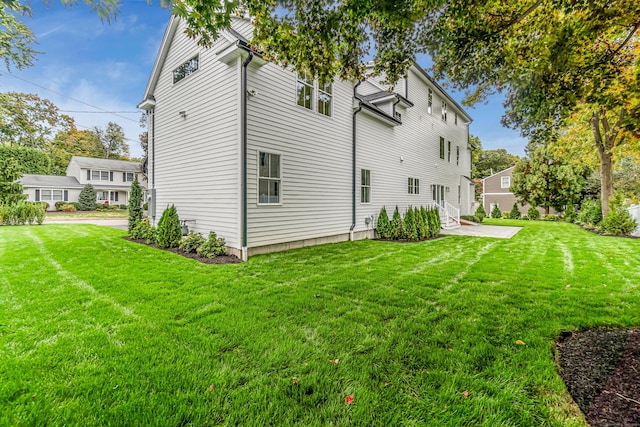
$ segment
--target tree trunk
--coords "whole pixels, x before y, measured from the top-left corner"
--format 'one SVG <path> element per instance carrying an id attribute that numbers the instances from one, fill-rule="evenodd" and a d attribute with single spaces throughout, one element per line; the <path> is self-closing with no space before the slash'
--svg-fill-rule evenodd
<path id="1" fill-rule="evenodd" d="M 618 129 L 618 124 L 614 125 L 614 129 L 610 129 L 604 108 L 600 108 L 599 110 L 594 112 L 590 120 L 590 124 L 593 132 L 595 144 L 597 148 L 600 161 L 601 199 L 601 207 L 603 219 L 609 211 L 609 201 L 613 194 L 613 163 L 611 150 L 614 147 Z M 624 117 L 624 109 L 621 109 L 620 118 Z M 604 131 L 601 131 L 601 124 Z"/>
<path id="2" fill-rule="evenodd" d="M 600 162 L 601 194 L 602 214 L 604 219 L 609 211 L 609 201 L 613 195 L 614 191 L 613 186 L 613 166 L 612 155 L 608 150 L 604 150 L 601 154 L 599 150 Z"/>

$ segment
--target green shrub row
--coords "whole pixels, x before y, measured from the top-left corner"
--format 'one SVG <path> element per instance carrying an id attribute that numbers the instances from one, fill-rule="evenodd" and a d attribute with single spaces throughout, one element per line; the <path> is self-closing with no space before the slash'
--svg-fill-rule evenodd
<path id="1" fill-rule="evenodd" d="M 379 214 L 375 230 L 378 237 L 383 239 L 398 240 L 423 240 L 437 236 L 440 230 L 441 226 L 439 214 L 437 208 L 411 207 L 405 212 L 404 219 L 400 214 L 397 205 L 390 221 L 385 207 L 382 208 Z"/>
<path id="2" fill-rule="evenodd" d="M 5 225 L 23 225 L 27 224 L 31 225 L 35 223 L 41 225 L 44 221 L 46 210 L 43 203 L 37 202 L 18 201 L 10 204 L 0 204 L 0 224 Z"/>

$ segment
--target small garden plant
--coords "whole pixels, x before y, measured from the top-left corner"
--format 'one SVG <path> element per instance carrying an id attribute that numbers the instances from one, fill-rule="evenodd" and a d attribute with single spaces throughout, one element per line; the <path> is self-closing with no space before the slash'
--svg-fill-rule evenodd
<path id="1" fill-rule="evenodd" d="M 487 214 L 482 204 L 480 204 L 476 210 L 475 212 L 475 216 L 480 224 L 487 216 Z"/>
<path id="2" fill-rule="evenodd" d="M 540 212 L 534 207 L 530 207 L 527 212 L 527 215 L 530 220 L 536 220 L 540 218 Z"/>
<path id="3" fill-rule="evenodd" d="M 517 203 L 514 203 L 514 204 L 511 211 L 510 210 L 509 217 L 511 219 L 519 219 L 521 218 L 521 214 L 518 208 Z"/>
<path id="4" fill-rule="evenodd" d="M 187 236 L 183 237 L 180 243 L 180 249 L 188 253 L 195 253 L 206 241 L 204 237 L 203 237 L 201 233 L 190 230 Z"/>
<path id="5" fill-rule="evenodd" d="M 213 258 L 219 256 L 226 255 L 226 243 L 224 238 L 217 237 L 216 233 L 212 230 L 209 234 L 208 239 L 200 245 L 196 252 L 201 255 L 209 258 Z"/>

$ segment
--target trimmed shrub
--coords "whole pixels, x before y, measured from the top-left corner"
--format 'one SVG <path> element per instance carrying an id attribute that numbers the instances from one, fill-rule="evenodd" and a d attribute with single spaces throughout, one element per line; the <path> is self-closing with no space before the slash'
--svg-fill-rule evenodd
<path id="1" fill-rule="evenodd" d="M 203 256 L 210 258 L 214 258 L 217 256 L 226 255 L 226 243 L 224 238 L 218 238 L 215 232 L 211 231 L 209 234 L 208 239 L 197 249 L 197 253 Z"/>
<path id="2" fill-rule="evenodd" d="M 142 220 L 143 210 L 141 206 L 142 202 L 142 189 L 138 181 L 137 174 L 135 174 L 135 177 L 131 187 L 129 203 L 128 210 L 129 210 L 128 225 L 128 232 L 131 233 L 132 229 Z"/>
<path id="3" fill-rule="evenodd" d="M 390 225 L 390 237 L 396 240 L 406 238 L 402 219 L 397 206 L 396 206 Z"/>
<path id="4" fill-rule="evenodd" d="M 521 214 L 518 208 L 517 203 L 514 203 L 514 204 L 511 211 L 510 210 L 509 217 L 511 219 L 520 219 L 521 215 Z"/>
<path id="5" fill-rule="evenodd" d="M 549 215 L 545 215 L 543 219 L 545 221 L 551 221 L 553 222 L 561 220 L 559 219 L 561 218 L 557 215 L 553 214 L 547 214 Z"/>
<path id="6" fill-rule="evenodd" d="M 65 212 L 76 212 L 77 210 L 75 206 L 72 204 L 66 203 L 62 205 L 61 205 L 59 210 Z"/>
<path id="7" fill-rule="evenodd" d="M 534 207 L 530 207 L 527 212 L 527 215 L 530 220 L 536 220 L 540 218 L 540 212 Z"/>
<path id="8" fill-rule="evenodd" d="M 487 216 L 487 214 L 485 210 L 484 209 L 482 204 L 481 203 L 477 209 L 476 209 L 475 213 L 475 217 L 479 218 L 477 222 L 481 223 Z"/>
<path id="9" fill-rule="evenodd" d="M 601 223 L 601 228 L 605 233 L 617 236 L 629 235 L 634 231 L 637 226 L 637 223 L 628 210 L 623 207 L 617 207 L 610 210 L 609 212 Z"/>
<path id="10" fill-rule="evenodd" d="M 376 225 L 376 233 L 380 238 L 387 239 L 391 236 L 391 224 L 389 220 L 387 212 L 384 205 L 379 214 Z"/>
<path id="11" fill-rule="evenodd" d="M 406 234 L 406 238 L 409 240 L 418 240 L 418 234 L 415 217 L 414 213 L 413 208 L 409 207 L 409 208 L 405 214 L 403 224 L 404 229 Z"/>
<path id="12" fill-rule="evenodd" d="M 0 217 L 1 221 L 0 223 L 6 225 L 23 225 L 27 224 L 31 225 L 35 223 L 39 225 L 43 223 L 46 211 L 41 203 L 37 202 L 18 201 L 14 203 L 1 205 Z"/>
<path id="13" fill-rule="evenodd" d="M 422 208 L 417 208 L 417 206 L 414 210 L 414 216 L 416 224 L 418 235 L 418 239 L 423 240 L 427 238 L 429 233 L 427 224 L 424 217 L 422 213 Z"/>
<path id="14" fill-rule="evenodd" d="M 491 218 L 502 218 L 502 213 L 498 205 L 496 204 L 495 204 L 491 212 Z"/>
<path id="15" fill-rule="evenodd" d="M 479 223 L 481 222 L 479 218 L 477 216 L 473 215 L 462 215 L 459 217 L 463 220 Z"/>
<path id="16" fill-rule="evenodd" d="M 564 215 L 564 219 L 566 222 L 573 223 L 575 222 L 577 218 L 577 214 L 571 201 L 569 201 L 565 210 Z"/>
<path id="17" fill-rule="evenodd" d="M 179 247 L 182 236 L 182 229 L 177 211 L 174 205 L 173 205 L 164 211 L 158 223 L 158 229 L 157 242 L 159 246 L 167 248 L 175 248 Z"/>
<path id="18" fill-rule="evenodd" d="M 135 239 L 144 240 L 149 244 L 157 243 L 157 229 L 149 224 L 149 222 L 145 219 L 137 224 L 134 228 L 131 233 L 131 238 Z"/>
<path id="19" fill-rule="evenodd" d="M 598 225 L 602 220 L 602 216 L 601 203 L 599 199 L 587 199 L 582 202 L 580 210 L 577 217 L 577 222 L 584 225 Z"/>
<path id="20" fill-rule="evenodd" d="M 206 241 L 201 233 L 190 230 L 187 236 L 183 237 L 180 243 L 180 249 L 188 253 L 192 253 L 197 251 L 202 245 Z"/>
<path id="21" fill-rule="evenodd" d="M 96 192 L 94 188 L 91 184 L 86 184 L 83 188 L 79 196 L 79 210 L 84 211 L 96 210 Z"/>
<path id="22" fill-rule="evenodd" d="M 601 223 L 601 229 L 606 233 L 618 236 L 629 235 L 634 231 L 638 224 L 625 207 L 623 203 L 623 197 L 621 193 L 617 192 L 612 198 L 609 204 L 610 210 Z"/>
<path id="23" fill-rule="evenodd" d="M 64 201 L 56 201 L 54 205 L 56 211 L 62 211 L 62 206 L 67 205 L 68 203 Z"/>

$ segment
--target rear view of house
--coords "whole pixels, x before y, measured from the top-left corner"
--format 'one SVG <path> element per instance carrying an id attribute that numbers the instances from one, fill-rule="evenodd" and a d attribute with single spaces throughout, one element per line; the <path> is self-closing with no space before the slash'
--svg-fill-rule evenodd
<path id="1" fill-rule="evenodd" d="M 207 234 L 213 230 L 226 240 L 229 251 L 245 259 L 250 255 L 314 244 L 372 237 L 377 215 L 383 206 L 392 211 L 397 205 L 402 212 L 410 206 L 437 204 L 448 224 L 455 227 L 460 215 L 470 213 L 474 191 L 470 178 L 472 148 L 468 142 L 470 117 L 416 63 L 396 86 L 388 86 L 382 78 L 371 77 L 361 82 L 336 79 L 328 83 L 267 62 L 247 46 L 253 30 L 248 19 L 234 18 L 231 31 L 225 31 L 211 48 L 202 48 L 184 34 L 185 24 L 179 17 L 171 18 L 140 106 L 149 112 L 149 216 L 156 221 L 167 206 L 173 204 L 191 229 Z"/>

